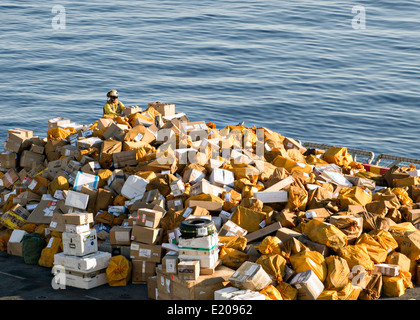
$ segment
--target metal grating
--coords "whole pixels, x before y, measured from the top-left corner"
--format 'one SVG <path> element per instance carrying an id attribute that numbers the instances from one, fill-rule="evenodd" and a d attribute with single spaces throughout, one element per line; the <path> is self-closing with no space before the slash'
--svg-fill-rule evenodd
<path id="1" fill-rule="evenodd" d="M 396 156 L 387 154 L 381 154 L 374 160 L 374 165 L 376 165 L 390 168 L 394 165 L 403 166 L 409 166 L 410 164 L 414 165 L 418 169 L 420 169 L 420 159 L 405 157 Z"/>
<path id="2" fill-rule="evenodd" d="M 347 148 L 347 152 L 352 155 L 354 161 L 362 163 L 371 164 L 374 159 L 375 156 L 373 152 L 359 149 L 351 148 Z M 326 144 L 317 143 L 309 142 L 304 142 L 303 145 L 305 147 L 310 147 L 322 149 L 327 149 L 331 147 L 338 147 L 338 146 Z"/>

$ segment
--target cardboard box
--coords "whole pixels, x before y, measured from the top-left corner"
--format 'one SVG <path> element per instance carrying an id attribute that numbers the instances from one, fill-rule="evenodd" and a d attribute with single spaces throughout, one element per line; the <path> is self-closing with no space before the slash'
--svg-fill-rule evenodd
<path id="1" fill-rule="evenodd" d="M 163 235 L 163 229 L 161 228 L 151 228 L 138 225 L 133 225 L 132 229 L 131 238 L 132 241 L 138 242 L 146 244 L 158 245 L 161 244 L 162 239 Z"/>
<path id="2" fill-rule="evenodd" d="M 216 202 L 200 200 L 190 200 L 188 203 L 188 207 L 201 207 L 209 211 L 216 211 L 220 212 L 222 210 L 223 202 Z"/>
<path id="3" fill-rule="evenodd" d="M 110 244 L 123 245 L 130 245 L 131 243 L 131 233 L 132 227 L 130 226 L 113 226 L 110 230 L 109 234 Z"/>
<path id="4" fill-rule="evenodd" d="M 175 197 L 180 196 L 185 193 L 185 189 L 183 181 L 179 179 L 180 180 L 173 181 L 175 182 L 170 183 L 170 187 L 172 192 L 174 196 Z"/>
<path id="5" fill-rule="evenodd" d="M 275 232 L 276 232 L 282 228 L 281 223 L 279 222 L 275 222 L 271 224 L 270 224 L 259 230 L 255 231 L 251 233 L 246 234 L 245 237 L 249 243 L 250 242 L 259 239 L 260 239 Z"/>
<path id="6" fill-rule="evenodd" d="M 175 116 L 176 112 L 175 111 L 175 104 L 170 104 L 157 101 L 158 102 L 154 102 L 148 103 L 148 107 L 152 107 L 163 116 L 168 117 L 170 117 Z"/>
<path id="7" fill-rule="evenodd" d="M 261 192 L 270 192 L 281 191 L 281 190 L 286 188 L 296 180 L 292 177 L 294 176 L 289 176 L 284 179 L 274 184 L 268 188 L 264 189 L 265 190 Z"/>
<path id="8" fill-rule="evenodd" d="M 185 183 L 189 183 L 192 186 L 198 182 L 206 177 L 206 174 L 203 172 L 196 169 L 190 168 L 185 170 L 183 176 L 183 180 Z"/>
<path id="9" fill-rule="evenodd" d="M 138 176 L 134 175 L 130 175 L 125 182 L 121 190 L 121 194 L 128 199 L 132 199 L 136 197 L 143 197 L 143 196 L 146 191 L 146 187 L 149 182 L 149 181 Z"/>
<path id="10" fill-rule="evenodd" d="M 13 187 L 11 186 L 20 179 L 19 178 L 17 171 L 13 168 L 11 168 L 1 177 L 0 182 L 0 186 L 3 186 L 7 188 Z"/>
<path id="11" fill-rule="evenodd" d="M 211 173 L 209 179 L 210 183 L 213 184 L 220 186 L 225 186 L 225 185 L 233 187 L 233 185 L 235 181 L 234 173 L 231 171 L 219 168 L 214 168 Z"/>
<path id="12" fill-rule="evenodd" d="M 176 275 L 167 275 L 162 272 L 161 268 L 156 268 L 157 278 L 157 283 L 158 299 L 173 300 L 214 300 L 214 291 L 224 288 L 229 278 L 235 271 L 225 266 L 219 266 L 212 275 L 201 275 L 195 280 L 186 281 L 181 279 Z"/>
<path id="13" fill-rule="evenodd" d="M 65 205 L 67 206 L 76 208 L 84 210 L 86 209 L 89 201 L 89 195 L 85 194 L 84 194 L 80 192 L 69 190 L 66 197 L 65 201 Z"/>
<path id="14" fill-rule="evenodd" d="M 23 257 L 23 242 L 8 242 L 7 247 L 7 253 L 11 255 L 22 257 Z"/>
<path id="15" fill-rule="evenodd" d="M 160 225 L 161 220 L 163 216 L 163 212 L 158 210 L 144 208 L 142 209 L 138 209 L 137 212 L 137 218 L 135 222 L 136 225 L 138 225 L 151 228 L 158 228 Z"/>
<path id="16" fill-rule="evenodd" d="M 41 200 L 36 207 L 31 213 L 26 221 L 27 223 L 44 224 L 50 224 L 52 219 L 53 214 L 55 211 L 59 211 L 58 204 L 59 206 L 59 201 L 57 200 Z"/>
<path id="17" fill-rule="evenodd" d="M 57 212 L 54 212 L 49 225 L 49 228 L 51 231 L 64 232 L 66 231 L 65 224 L 63 221 L 63 214 L 59 212 L 55 211 Z"/>
<path id="18" fill-rule="evenodd" d="M 162 272 L 166 274 L 177 274 L 178 272 L 177 265 L 178 267 L 178 252 L 174 251 L 170 251 L 166 253 L 166 254 L 162 259 Z"/>
<path id="19" fill-rule="evenodd" d="M 197 130 L 208 130 L 208 128 L 205 122 L 206 121 L 200 121 L 188 122 L 182 121 L 180 124 L 180 128 L 182 132 L 187 133 Z"/>
<path id="20" fill-rule="evenodd" d="M 178 199 L 176 199 L 168 200 L 166 204 L 167 204 L 167 208 L 168 210 L 173 208 L 175 211 L 179 211 L 183 209 L 184 209 L 184 204 L 182 199 L 180 198 Z"/>
<path id="21" fill-rule="evenodd" d="M 336 225 L 337 221 L 341 219 L 350 219 L 356 222 L 359 229 L 360 229 L 357 235 L 355 235 L 352 237 L 348 237 L 348 240 L 351 240 L 356 239 L 362 234 L 363 230 L 363 217 L 357 217 L 353 215 L 331 215 L 329 219 L 329 223 Z"/>
<path id="22" fill-rule="evenodd" d="M 410 209 L 406 212 L 408 212 L 407 217 L 406 216 L 408 222 L 410 222 L 414 225 L 416 225 L 420 223 L 420 209 Z"/>
<path id="23" fill-rule="evenodd" d="M 89 224 L 94 222 L 94 218 L 92 213 L 81 213 L 74 212 L 70 213 L 67 213 L 62 215 L 62 220 L 64 224 L 77 225 L 82 225 Z"/>
<path id="24" fill-rule="evenodd" d="M 323 284 L 312 270 L 306 270 L 308 271 L 299 272 L 291 279 L 290 284 L 295 287 L 298 291 L 298 295 L 297 300 L 316 300 L 321 293 L 325 289 Z"/>
<path id="25" fill-rule="evenodd" d="M 299 150 L 300 153 L 305 153 L 307 149 L 300 144 L 299 142 L 294 139 L 289 137 L 285 137 L 283 141 L 283 144 L 286 150 L 290 149 L 294 149 Z"/>
<path id="26" fill-rule="evenodd" d="M 34 165 L 43 164 L 45 157 L 43 154 L 32 152 L 28 150 L 24 150 L 21 155 L 20 158 L 20 166 L 24 168 L 32 168 Z"/>
<path id="27" fill-rule="evenodd" d="M 122 111 L 123 114 L 127 116 L 128 116 L 132 114 L 142 112 L 142 108 L 137 106 L 125 106 Z"/>
<path id="28" fill-rule="evenodd" d="M 158 263 L 161 263 L 163 253 L 163 249 L 161 245 L 154 245 L 137 242 L 136 241 L 132 241 L 130 247 L 130 258 L 133 260 L 139 260 Z"/>
<path id="29" fill-rule="evenodd" d="M 107 128 L 103 134 L 104 141 L 105 140 L 107 140 L 111 138 L 114 140 L 116 140 L 123 141 L 125 134 L 126 130 L 130 129 L 128 127 L 128 126 L 120 124 L 117 124 L 113 122 Z"/>
<path id="30" fill-rule="evenodd" d="M 65 267 L 65 269 L 74 271 L 89 272 L 100 270 L 108 267 L 111 257 L 111 253 L 102 251 L 98 251 L 91 253 L 84 256 L 77 256 L 65 254 L 63 251 L 54 255 L 54 265 L 59 265 Z"/>
<path id="31" fill-rule="evenodd" d="M 219 231 L 218 235 L 221 236 L 244 236 L 246 235 L 248 231 L 245 229 L 236 224 L 230 220 L 229 220 L 227 221 L 226 221 Z"/>
<path id="32" fill-rule="evenodd" d="M 7 254 L 23 257 L 23 241 L 22 243 L 23 237 L 27 234 L 29 233 L 25 232 L 27 231 L 15 229 L 17 230 L 13 230 L 11 235 L 7 244 Z"/>
<path id="33" fill-rule="evenodd" d="M 0 167 L 5 169 L 16 168 L 17 166 L 17 160 L 18 158 L 17 153 L 13 152 L 4 152 L 0 153 Z"/>
<path id="34" fill-rule="evenodd" d="M 128 150 L 126 151 L 116 152 L 112 154 L 113 161 L 115 169 L 116 168 L 123 168 L 127 166 L 135 166 L 138 164 L 137 157 L 137 151 L 135 150 Z"/>
<path id="35" fill-rule="evenodd" d="M 112 119 L 106 118 L 100 118 L 99 120 L 98 118 L 97 129 L 101 130 L 108 127 L 109 126 L 114 122 Z"/>
<path id="36" fill-rule="evenodd" d="M 181 261 L 179 262 L 177 267 L 178 271 L 178 277 L 183 280 L 197 280 L 200 274 L 200 261 L 196 260 L 192 260 L 190 261 Z"/>
<path id="37" fill-rule="evenodd" d="M 277 237 L 284 243 L 285 242 L 293 237 L 296 238 L 302 235 L 302 234 L 291 229 L 285 227 L 281 227 L 283 228 L 278 229 L 275 235 Z"/>
<path id="38" fill-rule="evenodd" d="M 157 263 L 141 260 L 132 260 L 132 282 L 133 284 L 146 283 L 149 277 L 153 276 L 157 273 L 155 272 Z"/>
<path id="39" fill-rule="evenodd" d="M 211 249 L 215 248 L 218 244 L 218 238 L 217 234 L 207 235 L 209 236 L 198 237 L 188 238 L 184 238 L 181 236 L 178 240 L 178 249 L 186 248 L 207 249 Z"/>
<path id="40" fill-rule="evenodd" d="M 322 221 L 324 221 L 330 218 L 330 214 L 328 210 L 324 208 L 316 208 L 308 210 L 305 213 L 305 217 L 308 219 L 314 219 Z"/>
<path id="41" fill-rule="evenodd" d="M 98 188 L 99 182 L 99 176 L 86 173 L 79 171 L 76 176 L 74 183 L 73 191 L 81 191 L 82 188 L 85 184 L 88 188 L 95 190 L 99 189 Z"/>
<path id="42" fill-rule="evenodd" d="M 262 201 L 264 203 L 283 203 L 288 201 L 288 191 L 282 190 L 280 191 L 269 191 L 255 192 L 254 195 L 257 199 Z"/>
<path id="43" fill-rule="evenodd" d="M 68 270 L 61 266 L 55 266 L 51 269 L 54 275 L 53 281 L 56 281 L 56 285 L 61 285 L 65 287 L 74 287 L 82 289 L 90 289 L 95 288 L 108 283 L 106 273 L 106 269 L 99 270 L 90 272 L 82 272 L 78 271 Z"/>
<path id="44" fill-rule="evenodd" d="M 400 271 L 399 265 L 389 264 L 383 263 L 379 263 L 381 264 L 376 264 L 375 263 L 373 272 L 378 272 L 382 274 L 384 276 L 394 277 L 399 275 L 399 269 Z"/>
<path id="45" fill-rule="evenodd" d="M 215 293 L 215 297 L 217 296 L 217 300 L 266 300 L 266 296 L 256 291 L 248 290 L 240 290 L 236 288 L 238 290 L 230 290 L 226 292 L 218 293 L 216 296 L 216 291 Z M 232 288 L 231 286 L 229 289 Z"/>
<path id="46" fill-rule="evenodd" d="M 95 228 L 81 234 L 64 232 L 62 233 L 63 249 L 64 254 L 78 256 L 82 256 L 98 251 L 97 236 Z"/>
<path id="47" fill-rule="evenodd" d="M 319 252 L 320 253 L 325 257 L 328 257 L 326 256 L 330 255 L 331 251 L 328 246 L 315 242 L 311 241 L 308 237 L 302 234 L 302 235 L 297 237 L 297 240 L 304 244 L 304 245 L 310 249 L 310 250 Z"/>
<path id="48" fill-rule="evenodd" d="M 201 180 L 191 186 L 190 192 L 190 196 L 195 196 L 201 194 L 209 194 L 220 197 L 222 193 L 225 189 L 214 185 L 209 182 L 205 179 L 201 179 Z"/>
<path id="49" fill-rule="evenodd" d="M 84 224 L 80 225 L 72 224 L 65 224 L 65 232 L 72 233 L 77 233 L 79 234 L 87 232 L 90 230 L 90 224 Z"/>
<path id="50" fill-rule="evenodd" d="M 387 256 L 386 263 L 392 265 L 398 265 L 401 271 L 408 272 L 410 272 L 411 266 L 411 260 L 405 255 L 399 252 L 394 251 Z"/>
<path id="51" fill-rule="evenodd" d="M 272 281 L 269 275 L 263 268 L 260 264 L 255 263 L 247 261 L 245 261 L 236 271 L 229 279 L 232 285 L 241 289 L 248 289 L 254 291 L 258 291 L 266 287 L 272 283 Z"/>
<path id="52" fill-rule="evenodd" d="M 217 247 L 209 249 L 195 248 L 197 249 L 191 248 L 183 248 L 179 247 L 178 250 L 179 255 L 178 257 L 180 261 L 185 261 L 196 260 L 200 261 L 200 268 L 213 268 L 218 262 L 219 258 L 218 251 Z"/>

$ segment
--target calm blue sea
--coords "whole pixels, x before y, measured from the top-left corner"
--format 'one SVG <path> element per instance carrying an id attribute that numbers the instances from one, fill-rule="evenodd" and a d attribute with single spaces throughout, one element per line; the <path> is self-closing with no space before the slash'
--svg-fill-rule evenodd
<path id="1" fill-rule="evenodd" d="M 191 120 L 213 121 L 218 128 L 244 121 L 246 126 L 265 126 L 284 135 L 304 141 L 333 144 L 391 154 L 420 158 L 419 142 L 420 102 L 420 4 L 418 0 L 394 1 L 372 1 L 296 0 L 292 1 L 212 0 L 66 1 L 62 0 L 14 1 L 2 0 L 0 4 L 0 142 L 4 141 L 7 129 L 15 127 L 31 129 L 42 138 L 46 136 L 48 118 L 63 116 L 81 124 L 89 124 L 100 118 L 108 90 L 116 88 L 125 104 L 146 107 L 148 102 L 159 101 L 175 104 L 178 111 L 186 113 Z M 352 11 L 354 6 L 359 6 L 359 11 Z"/>

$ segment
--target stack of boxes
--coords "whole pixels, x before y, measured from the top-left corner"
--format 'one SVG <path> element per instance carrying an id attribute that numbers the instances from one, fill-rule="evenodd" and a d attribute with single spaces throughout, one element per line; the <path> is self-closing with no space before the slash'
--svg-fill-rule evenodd
<path id="1" fill-rule="evenodd" d="M 163 214 L 163 211 L 145 208 L 139 208 L 136 213 L 131 215 L 128 219 L 132 225 L 130 243 L 130 257 L 133 265 L 132 282 L 135 283 L 145 283 L 148 277 L 154 275 L 157 264 L 161 262 L 163 253 L 162 242 L 164 229 L 160 227 Z"/>
<path id="2" fill-rule="evenodd" d="M 62 221 L 65 227 L 65 232 L 62 232 L 63 252 L 54 255 L 54 265 L 52 271 L 55 275 L 55 279 L 57 284 L 85 289 L 90 289 L 107 283 L 106 270 L 111 257 L 110 253 L 98 251 L 96 229 L 91 227 L 93 220 L 93 213 L 81 213 L 74 212 L 61 215 Z"/>

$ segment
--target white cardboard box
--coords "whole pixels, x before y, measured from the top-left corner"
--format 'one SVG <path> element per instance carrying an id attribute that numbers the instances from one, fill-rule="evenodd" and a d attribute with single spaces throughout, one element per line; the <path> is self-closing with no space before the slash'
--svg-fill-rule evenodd
<path id="1" fill-rule="evenodd" d="M 57 286 L 60 285 L 64 287 L 64 288 L 68 286 L 73 287 L 84 289 L 91 289 L 108 283 L 106 272 L 106 269 L 96 270 L 98 271 L 85 272 L 69 270 L 59 265 L 53 266 L 52 271 L 55 276 L 53 280 Z"/>
<path id="2" fill-rule="evenodd" d="M 76 191 L 68 190 L 68 191 L 65 202 L 65 206 L 73 207 L 76 208 L 84 210 L 87 206 L 89 201 L 89 195 L 81 193 Z"/>
<path id="3" fill-rule="evenodd" d="M 231 186 L 233 187 L 235 179 L 234 177 L 234 173 L 231 171 L 219 168 L 214 168 L 209 178 L 210 183 L 217 185 L 223 186 L 226 185 Z"/>
<path id="4" fill-rule="evenodd" d="M 288 191 L 282 190 L 280 191 L 269 191 L 255 192 L 254 194 L 255 198 L 262 201 L 264 203 L 268 203 L 287 202 L 288 200 Z"/>
<path id="5" fill-rule="evenodd" d="M 143 197 L 143 196 L 146 191 L 146 187 L 149 182 L 149 181 L 141 177 L 134 175 L 130 175 L 124 183 L 124 184 L 121 190 L 121 195 L 122 195 L 128 199 L 132 199 L 136 197 L 140 197 L 139 198 Z"/>
<path id="6" fill-rule="evenodd" d="M 98 251 L 97 236 L 96 231 L 94 228 L 90 230 L 81 234 L 65 232 L 62 233 L 63 251 L 65 254 L 77 256 L 82 256 Z"/>
<path id="7" fill-rule="evenodd" d="M 82 186 L 87 184 L 89 188 L 94 190 L 98 189 L 99 180 L 99 176 L 95 175 L 94 175 L 80 171 L 79 170 L 75 178 L 73 190 L 76 191 L 81 191 Z"/>
<path id="8" fill-rule="evenodd" d="M 315 273 L 311 270 L 307 270 L 298 273 L 294 276 L 290 282 L 291 285 L 295 287 L 298 291 L 298 300 L 316 300 L 321 293 L 325 289 L 323 284 Z"/>
<path id="9" fill-rule="evenodd" d="M 102 251 L 97 251 L 95 252 L 81 257 L 65 254 L 64 252 L 58 253 L 54 255 L 54 265 L 60 265 L 64 267 L 69 270 L 86 272 L 90 272 L 99 270 L 108 267 L 111 257 L 111 253 Z"/>

